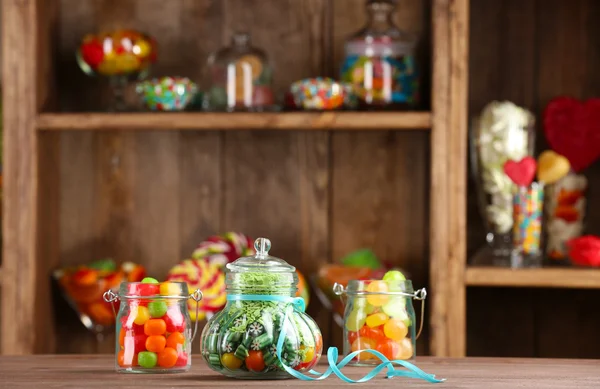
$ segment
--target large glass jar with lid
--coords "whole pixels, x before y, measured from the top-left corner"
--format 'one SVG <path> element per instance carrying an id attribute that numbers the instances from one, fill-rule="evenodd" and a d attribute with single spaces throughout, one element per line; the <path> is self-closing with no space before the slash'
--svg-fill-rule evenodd
<path id="1" fill-rule="evenodd" d="M 396 7 L 396 0 L 367 0 L 368 23 L 365 27 L 347 39 L 345 46 L 345 59 L 341 68 L 341 80 L 351 85 L 358 100 L 361 108 L 374 109 L 412 109 L 418 106 L 420 102 L 419 70 L 417 64 L 415 53 L 417 40 L 415 36 L 403 31 L 396 27 L 393 21 L 393 14 Z"/>
<path id="2" fill-rule="evenodd" d="M 313 319 L 304 313 L 304 300 L 300 297 L 294 297 L 297 289 L 298 277 L 294 267 L 282 260 L 268 254 L 271 244 L 268 239 L 260 238 L 255 241 L 256 256 L 242 257 L 226 266 L 227 304 L 224 309 L 211 318 L 203 330 L 201 345 L 201 354 L 211 369 L 230 377 L 245 379 L 279 379 L 292 378 L 291 372 L 307 372 L 317 363 L 321 355 L 323 345 L 321 332 Z"/>
<path id="3" fill-rule="evenodd" d="M 209 56 L 206 69 L 206 79 L 204 83 L 205 93 L 203 104 L 204 109 L 211 111 L 260 111 L 273 109 L 274 103 L 274 96 L 272 86 L 272 69 L 265 53 L 261 50 L 252 46 L 250 34 L 245 33 L 235 33 L 232 38 L 230 46 L 221 49 Z"/>

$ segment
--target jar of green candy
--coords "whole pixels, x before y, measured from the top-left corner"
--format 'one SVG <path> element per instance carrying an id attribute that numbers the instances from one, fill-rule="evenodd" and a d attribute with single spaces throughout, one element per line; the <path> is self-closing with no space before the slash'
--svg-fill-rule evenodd
<path id="1" fill-rule="evenodd" d="M 304 299 L 295 297 L 298 280 L 295 268 L 284 261 L 268 254 L 271 244 L 268 239 L 260 238 L 255 241 L 256 256 L 243 257 L 227 265 L 226 272 L 227 304 L 224 309 L 211 318 L 203 330 L 201 341 L 201 353 L 211 369 L 230 377 L 245 379 L 281 379 L 292 378 L 293 372 L 305 372 L 311 369 L 319 360 L 322 350 L 322 335 L 314 320 L 304 313 Z"/>

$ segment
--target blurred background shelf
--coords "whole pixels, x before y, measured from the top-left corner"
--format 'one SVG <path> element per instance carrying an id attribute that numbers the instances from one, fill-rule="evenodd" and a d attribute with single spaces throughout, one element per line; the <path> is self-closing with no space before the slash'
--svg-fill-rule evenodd
<path id="1" fill-rule="evenodd" d="M 380 130 L 429 130 L 431 126 L 431 112 L 293 112 L 271 113 L 219 113 L 197 112 L 163 113 L 139 112 L 141 113 L 48 113 L 40 114 L 37 119 L 37 128 L 41 130 L 55 131 L 68 130 L 112 130 L 116 129 L 133 130 Z"/>
<path id="2" fill-rule="evenodd" d="M 600 289 L 600 270 L 596 269 L 552 267 L 538 268 L 507 268 L 476 266 L 471 266 L 467 268 L 465 277 L 467 286 L 488 287 L 521 287 L 544 288 L 564 288 L 587 289 Z"/>

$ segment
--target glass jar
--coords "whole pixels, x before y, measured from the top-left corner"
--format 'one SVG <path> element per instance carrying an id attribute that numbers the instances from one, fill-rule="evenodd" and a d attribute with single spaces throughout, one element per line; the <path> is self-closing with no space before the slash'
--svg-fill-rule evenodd
<path id="1" fill-rule="evenodd" d="M 473 119 L 470 134 L 470 157 L 473 176 L 476 186 L 479 207 L 486 229 L 486 240 L 491 251 L 491 258 L 503 261 L 511 257 L 512 250 L 511 231 L 513 224 L 513 194 L 516 186 L 504 172 L 504 164 L 509 160 L 519 161 L 525 157 L 533 155 L 535 139 L 534 115 L 527 110 L 507 101 L 503 102 L 493 101 L 484 108 L 479 116 Z"/>
<path id="2" fill-rule="evenodd" d="M 542 226 L 544 195 L 544 187 L 543 183 L 534 182 L 527 186 L 518 186 L 513 197 L 513 248 L 511 260 L 512 267 L 537 267 L 542 265 L 542 252 L 541 248 L 542 236 Z"/>
<path id="3" fill-rule="evenodd" d="M 266 55 L 263 51 L 252 46 L 250 35 L 246 33 L 237 33 L 232 36 L 231 46 L 223 48 L 209 56 L 206 71 L 205 93 L 203 103 L 204 109 L 212 111 L 259 111 L 271 109 L 274 104 L 274 96 L 272 86 L 272 69 Z"/>
<path id="4" fill-rule="evenodd" d="M 417 107 L 420 101 L 420 94 L 419 71 L 415 55 L 417 39 L 410 34 L 402 31 L 395 26 L 393 20 L 393 14 L 396 4 L 391 0 L 371 0 L 367 2 L 368 22 L 366 26 L 355 34 L 347 39 L 345 46 L 345 59 L 341 68 L 341 80 L 352 85 L 360 107 L 371 108 L 411 109 Z"/>
<path id="5" fill-rule="evenodd" d="M 172 373 L 188 371 L 191 365 L 191 346 L 197 327 L 192 331 L 191 319 L 187 309 L 187 299 L 192 299 L 199 301 L 202 296 L 200 290 L 196 290 L 192 295 L 188 294 L 187 284 L 183 282 L 165 282 L 159 284 L 132 282 L 121 284 L 118 294 L 108 291 L 104 295 L 105 300 L 109 303 L 120 299 L 120 307 L 117 315 L 115 361 L 115 367 L 118 372 L 147 373 Z"/>
<path id="6" fill-rule="evenodd" d="M 344 356 L 360 350 L 373 349 L 381 353 L 390 360 L 410 360 L 415 359 L 416 341 L 422 329 L 424 309 L 425 288 L 414 292 L 411 280 L 396 281 L 370 280 L 351 280 L 346 289 L 340 284 L 334 284 L 334 293 L 341 296 L 345 294 L 347 298 L 345 306 L 343 335 L 344 343 Z M 349 363 L 357 365 L 377 365 L 382 361 L 374 355 L 369 353 L 360 353 Z M 422 308 L 419 334 L 415 331 L 415 313 L 411 299 L 422 300 Z"/>
<path id="7" fill-rule="evenodd" d="M 211 369 L 230 377 L 245 379 L 280 379 L 293 378 L 288 372 L 292 370 L 303 372 L 310 370 L 319 360 L 322 350 L 322 335 L 314 320 L 304 313 L 304 299 L 295 296 L 298 279 L 295 268 L 282 260 L 268 255 L 271 244 L 268 239 L 260 238 L 255 241 L 256 256 L 243 257 L 226 265 L 227 304 L 224 309 L 211 318 L 203 330 L 201 341 L 201 353 Z"/>

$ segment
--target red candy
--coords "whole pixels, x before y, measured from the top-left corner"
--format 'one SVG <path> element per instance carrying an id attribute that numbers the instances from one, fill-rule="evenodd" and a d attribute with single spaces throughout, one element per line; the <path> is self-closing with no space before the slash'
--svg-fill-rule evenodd
<path id="1" fill-rule="evenodd" d="M 188 355 L 185 353 L 180 353 L 177 360 L 175 364 L 175 366 L 182 367 L 186 366 L 188 362 Z"/>
<path id="2" fill-rule="evenodd" d="M 183 314 L 178 306 L 169 306 L 167 313 L 164 317 L 164 320 L 166 324 L 166 330 L 168 333 L 179 332 L 183 332 L 185 328 L 185 320 Z"/>

